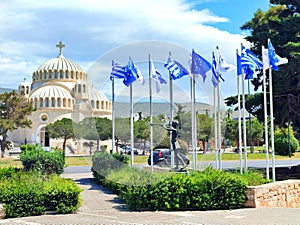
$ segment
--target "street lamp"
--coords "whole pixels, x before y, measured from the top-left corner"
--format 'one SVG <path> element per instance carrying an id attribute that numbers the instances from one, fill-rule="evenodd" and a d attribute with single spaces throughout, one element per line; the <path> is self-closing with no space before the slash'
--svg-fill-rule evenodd
<path id="1" fill-rule="evenodd" d="M 290 122 L 289 120 L 286 124 L 288 127 L 288 156 L 291 157 L 291 152 L 290 137 Z"/>

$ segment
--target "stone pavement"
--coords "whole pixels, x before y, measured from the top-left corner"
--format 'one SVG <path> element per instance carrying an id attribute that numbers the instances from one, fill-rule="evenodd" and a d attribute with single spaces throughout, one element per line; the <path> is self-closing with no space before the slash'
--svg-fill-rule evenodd
<path id="1" fill-rule="evenodd" d="M 207 224 L 221 225 L 226 224 L 261 224 L 266 225 L 283 224 L 300 224 L 300 209 L 282 208 L 267 208 L 253 209 L 251 208 L 232 210 L 202 211 L 183 211 L 167 212 L 163 211 L 147 212 L 138 212 L 130 210 L 125 205 L 118 197 L 109 191 L 95 183 L 90 172 L 82 171 L 75 173 L 70 168 L 63 176 L 72 179 L 83 189 L 82 196 L 83 203 L 78 212 L 74 214 L 62 215 L 48 215 L 0 220 L 0 224 L 11 225 L 79 225 L 122 224 L 182 224 L 186 225 Z"/>

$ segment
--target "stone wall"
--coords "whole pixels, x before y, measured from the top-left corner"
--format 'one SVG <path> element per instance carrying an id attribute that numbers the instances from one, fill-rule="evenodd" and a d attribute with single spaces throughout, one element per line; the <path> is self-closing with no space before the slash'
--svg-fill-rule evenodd
<path id="1" fill-rule="evenodd" d="M 258 186 L 249 186 L 247 191 L 247 195 L 248 199 L 244 205 L 246 207 L 258 208 L 261 207 L 275 207 L 296 208 L 300 208 L 300 180 L 285 180 L 277 182 L 270 183 Z"/>

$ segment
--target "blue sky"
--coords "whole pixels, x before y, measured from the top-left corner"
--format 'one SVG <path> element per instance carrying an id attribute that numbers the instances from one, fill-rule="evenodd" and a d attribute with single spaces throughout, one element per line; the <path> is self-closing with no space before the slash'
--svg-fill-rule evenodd
<path id="1" fill-rule="evenodd" d="M 240 26 L 252 18 L 255 11 L 260 8 L 265 11 L 269 8 L 269 1 L 265 0 L 202 0 L 196 1 L 174 0 L 114 0 L 110 1 L 100 0 L 54 0 L 50 1 L 30 0 L 0 1 L 0 87 L 12 88 L 17 89 L 18 84 L 22 82 L 25 77 L 30 83 L 32 74 L 44 61 L 58 56 L 58 49 L 54 46 L 61 40 L 67 46 L 63 50 L 64 56 L 80 64 L 83 69 L 88 72 L 90 82 L 98 89 L 110 96 L 110 85 L 108 78 L 111 67 L 111 60 L 113 59 L 123 64 L 127 63 L 129 55 L 141 67 L 143 73 L 147 74 L 145 63 L 147 62 L 148 54 L 151 54 L 157 66 L 165 77 L 167 73 L 162 66 L 171 50 L 173 58 L 188 66 L 189 52 L 193 49 L 211 62 L 211 53 L 218 45 L 227 62 L 235 64 L 235 52 L 242 42 L 247 45 L 244 39 L 245 33 L 240 30 Z M 225 81 L 221 86 L 221 90 L 224 97 L 236 94 L 236 80 L 235 71 L 223 75 Z M 199 78 L 198 82 L 197 100 L 201 101 L 211 95 L 209 78 L 204 84 Z M 174 84 L 188 96 L 188 78 Z M 127 89 L 123 87 L 121 82 L 117 83 L 118 95 L 127 95 Z M 137 87 L 134 95 L 141 96 Z"/>

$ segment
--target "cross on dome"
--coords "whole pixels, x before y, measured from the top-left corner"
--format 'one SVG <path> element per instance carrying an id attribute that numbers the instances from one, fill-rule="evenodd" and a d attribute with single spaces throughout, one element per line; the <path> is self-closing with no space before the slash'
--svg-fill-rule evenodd
<path id="1" fill-rule="evenodd" d="M 63 41 L 58 41 L 60 42 L 56 45 L 57 49 L 58 47 L 60 51 L 59 56 L 63 55 L 62 54 L 62 48 L 66 47 L 64 46 L 66 45 L 61 42 Z"/>

